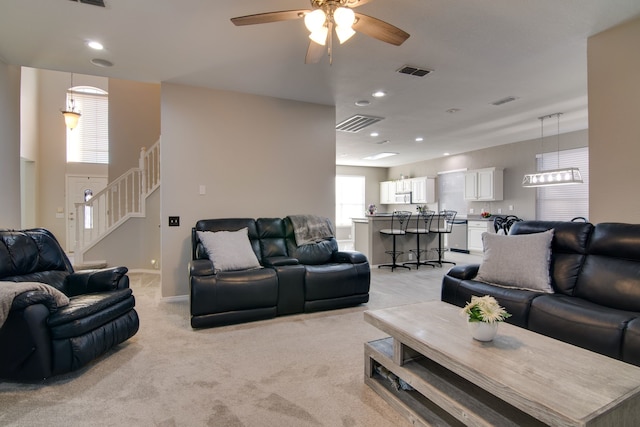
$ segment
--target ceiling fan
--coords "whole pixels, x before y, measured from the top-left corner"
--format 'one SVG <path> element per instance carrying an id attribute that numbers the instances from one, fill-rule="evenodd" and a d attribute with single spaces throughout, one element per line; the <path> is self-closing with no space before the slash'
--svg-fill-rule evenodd
<path id="1" fill-rule="evenodd" d="M 312 9 L 306 9 L 270 12 L 237 17 L 230 19 L 237 26 L 259 24 L 304 18 L 305 24 L 310 33 L 309 38 L 311 39 L 305 59 L 305 63 L 315 63 L 319 62 L 324 53 L 324 47 L 328 45 L 327 49 L 330 63 L 332 62 L 332 55 L 333 33 L 334 27 L 338 39 L 341 44 L 348 40 L 355 32 L 359 32 L 382 41 L 398 46 L 410 37 L 408 33 L 386 22 L 370 16 L 355 12 L 351 9 L 367 3 L 372 0 L 310 0 Z"/>

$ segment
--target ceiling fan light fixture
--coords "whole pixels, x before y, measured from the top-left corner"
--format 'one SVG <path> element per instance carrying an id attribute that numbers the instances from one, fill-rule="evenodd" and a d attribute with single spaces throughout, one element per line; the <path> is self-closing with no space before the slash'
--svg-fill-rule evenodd
<path id="1" fill-rule="evenodd" d="M 323 10 L 319 9 L 318 9 L 306 14 L 304 20 L 306 28 L 312 33 L 313 33 L 320 29 L 325 25 L 326 19 L 326 15 Z"/>
<path id="2" fill-rule="evenodd" d="M 334 21 L 337 26 L 350 28 L 353 24 L 355 20 L 355 14 L 352 9 L 344 7 L 338 7 L 335 11 L 333 15 Z"/>
<path id="3" fill-rule="evenodd" d="M 324 46 L 326 43 L 327 38 L 328 34 L 328 28 L 323 26 L 318 29 L 310 34 L 309 37 L 312 41 L 320 45 Z"/>
<path id="4" fill-rule="evenodd" d="M 339 25 L 338 25 L 335 30 L 340 43 L 341 44 L 342 44 L 351 38 L 355 33 L 355 31 L 350 27 L 346 27 Z"/>

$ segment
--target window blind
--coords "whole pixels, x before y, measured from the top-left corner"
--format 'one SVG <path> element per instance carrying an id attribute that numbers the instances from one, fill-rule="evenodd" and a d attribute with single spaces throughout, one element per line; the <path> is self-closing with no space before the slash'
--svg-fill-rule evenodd
<path id="1" fill-rule="evenodd" d="M 109 121 L 108 112 L 108 94 L 74 92 L 73 91 L 73 98 L 76 108 L 81 114 L 77 127 L 72 130 L 67 129 L 67 162 L 73 162 L 107 164 L 109 163 L 108 125 Z M 70 91 L 67 95 L 67 102 L 71 97 Z"/>
<path id="2" fill-rule="evenodd" d="M 589 166 L 588 147 L 579 148 L 550 153 L 537 154 L 537 172 L 568 167 L 578 167 L 581 173 L 584 184 L 537 187 L 536 210 L 536 219 L 541 220 L 568 221 L 576 217 L 588 218 L 589 206 Z"/>

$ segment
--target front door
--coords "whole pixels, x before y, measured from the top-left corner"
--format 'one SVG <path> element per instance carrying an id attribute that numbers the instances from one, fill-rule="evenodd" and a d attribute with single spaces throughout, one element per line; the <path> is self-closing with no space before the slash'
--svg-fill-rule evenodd
<path id="1" fill-rule="evenodd" d="M 76 235 L 76 210 L 75 203 L 82 203 L 89 199 L 107 186 L 108 180 L 106 176 L 66 175 L 66 205 L 67 203 L 66 211 L 67 231 L 66 250 L 71 253 L 75 251 Z M 85 211 L 85 221 L 84 228 L 90 228 L 93 226 L 93 217 L 94 213 L 90 211 Z"/>

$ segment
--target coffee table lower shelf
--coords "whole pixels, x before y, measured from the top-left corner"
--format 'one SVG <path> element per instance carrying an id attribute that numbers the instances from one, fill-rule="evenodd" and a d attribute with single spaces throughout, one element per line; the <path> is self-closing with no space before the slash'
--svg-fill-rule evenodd
<path id="1" fill-rule="evenodd" d="M 402 365 L 394 361 L 394 339 L 390 337 L 370 342 L 365 344 L 365 383 L 370 387 L 413 425 L 420 426 L 467 426 L 471 425 L 486 426 L 542 426 L 546 425 L 440 365 L 400 343 L 395 343 L 402 348 L 403 355 L 411 355 L 410 359 L 403 356 Z M 396 390 L 389 380 L 378 374 L 376 368 L 379 364 L 410 385 L 414 391 Z"/>

